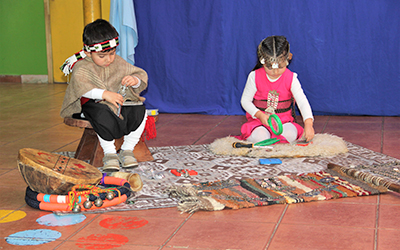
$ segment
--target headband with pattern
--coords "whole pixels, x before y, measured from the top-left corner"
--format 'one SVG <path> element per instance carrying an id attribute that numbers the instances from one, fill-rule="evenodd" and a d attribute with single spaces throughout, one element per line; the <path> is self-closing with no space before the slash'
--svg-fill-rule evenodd
<path id="1" fill-rule="evenodd" d="M 116 37 L 110 40 L 107 40 L 103 42 L 91 45 L 87 45 L 85 43 L 84 46 L 82 50 L 76 53 L 70 57 L 66 59 L 66 60 L 60 68 L 63 72 L 65 76 L 72 72 L 72 68 L 74 67 L 75 63 L 85 58 L 86 54 L 85 55 L 84 51 L 89 52 L 99 52 L 104 50 L 108 50 L 112 48 L 116 47 L 119 45 L 119 41 L 118 37 Z"/>

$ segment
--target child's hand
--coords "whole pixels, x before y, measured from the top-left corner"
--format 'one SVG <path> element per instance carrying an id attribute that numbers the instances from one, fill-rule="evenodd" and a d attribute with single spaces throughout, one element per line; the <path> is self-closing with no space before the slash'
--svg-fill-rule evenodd
<path id="1" fill-rule="evenodd" d="M 269 115 L 264 113 L 265 112 L 259 111 L 257 111 L 255 115 L 255 117 L 259 119 L 261 122 L 263 124 L 267 126 L 269 126 L 268 123 Z"/>
<path id="2" fill-rule="evenodd" d="M 303 136 L 306 140 L 307 142 L 312 140 L 315 134 L 315 132 L 313 126 L 313 119 L 309 118 L 304 123 L 304 132 Z"/>
<path id="3" fill-rule="evenodd" d="M 103 93 L 102 98 L 107 101 L 111 103 L 115 106 L 118 107 L 118 104 L 123 104 L 123 99 L 122 95 L 117 93 L 105 90 Z"/>
<path id="4" fill-rule="evenodd" d="M 122 80 L 121 84 L 127 86 L 134 86 L 138 84 L 139 82 L 138 78 L 134 77 L 130 75 L 126 75 L 128 76 L 125 76 Z"/>

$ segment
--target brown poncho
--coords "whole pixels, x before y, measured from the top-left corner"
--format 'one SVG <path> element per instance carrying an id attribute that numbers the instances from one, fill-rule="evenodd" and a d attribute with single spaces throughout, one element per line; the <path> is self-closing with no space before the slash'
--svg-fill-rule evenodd
<path id="1" fill-rule="evenodd" d="M 73 69 L 71 79 L 66 91 L 60 114 L 63 118 L 72 116 L 72 114 L 81 112 L 81 108 L 80 99 L 82 95 L 95 88 L 103 89 L 117 93 L 121 85 L 122 78 L 128 75 L 137 76 L 141 81 L 139 88 L 128 88 L 127 94 L 125 99 L 131 100 L 135 102 L 143 102 L 145 98 L 138 96 L 142 91 L 147 88 L 148 77 L 146 72 L 141 68 L 131 65 L 118 55 L 116 55 L 114 62 L 107 67 L 101 67 L 95 64 L 90 57 L 88 57 L 76 63 Z M 115 112 L 116 108 L 110 103 L 103 101 L 106 104 Z"/>

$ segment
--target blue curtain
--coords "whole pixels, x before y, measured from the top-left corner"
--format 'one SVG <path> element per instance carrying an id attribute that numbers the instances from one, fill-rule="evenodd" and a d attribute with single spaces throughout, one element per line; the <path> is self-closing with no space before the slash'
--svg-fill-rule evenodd
<path id="1" fill-rule="evenodd" d="M 400 14 L 400 1 L 394 0 L 306 0 L 302 1 L 246 0 L 198 0 L 194 1 L 180 0 L 134 0 L 139 40 L 135 55 L 136 65 L 146 70 L 149 75 L 149 87 L 145 94 L 147 108 L 158 108 L 160 112 L 177 113 L 195 113 L 221 115 L 241 115 L 245 113 L 240 105 L 240 99 L 248 74 L 256 63 L 256 47 L 262 39 L 271 35 L 285 35 L 290 43 L 293 59 L 289 68 L 298 74 L 301 83 L 315 114 L 364 115 L 376 115 L 391 116 L 400 115 L 400 63 L 399 32 Z"/>

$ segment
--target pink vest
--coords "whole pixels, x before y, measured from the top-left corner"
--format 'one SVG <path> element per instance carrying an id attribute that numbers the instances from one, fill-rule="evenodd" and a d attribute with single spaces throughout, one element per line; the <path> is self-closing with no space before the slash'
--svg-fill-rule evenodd
<path id="1" fill-rule="evenodd" d="M 279 93 L 279 100 L 277 109 L 284 110 L 288 110 L 282 113 L 278 111 L 276 113 L 280 118 L 283 123 L 289 122 L 293 122 L 294 120 L 291 107 L 292 101 L 293 96 L 291 92 L 291 86 L 293 79 L 293 73 L 288 68 L 285 71 L 277 81 L 273 82 L 269 81 L 269 80 L 263 67 L 255 71 L 255 81 L 257 92 L 255 93 L 253 103 L 259 108 L 266 108 L 266 101 L 270 90 L 274 90 Z"/>

